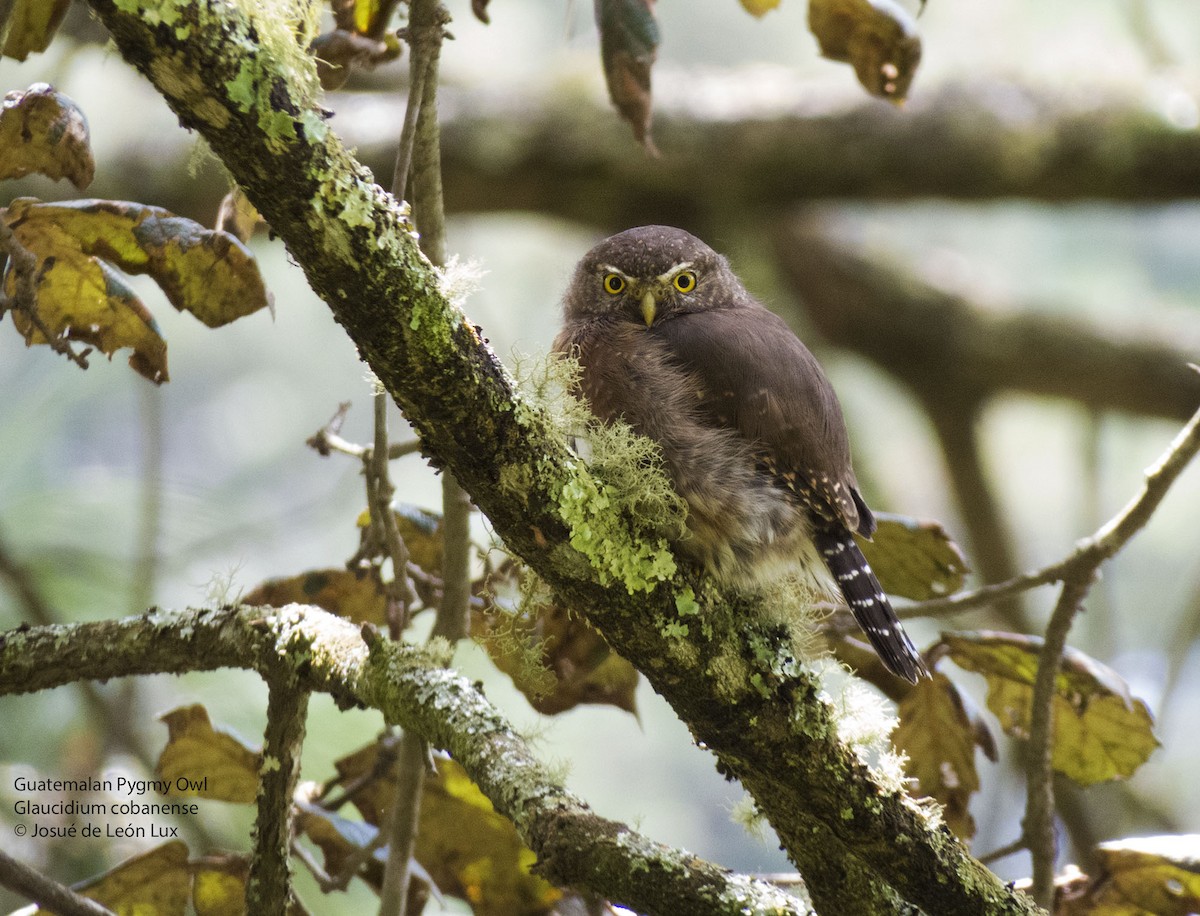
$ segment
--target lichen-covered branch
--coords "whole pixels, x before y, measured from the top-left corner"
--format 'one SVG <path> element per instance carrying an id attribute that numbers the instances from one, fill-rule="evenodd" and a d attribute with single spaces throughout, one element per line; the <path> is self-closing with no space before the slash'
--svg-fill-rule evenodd
<path id="1" fill-rule="evenodd" d="M 714 916 L 746 912 L 812 916 L 805 904 L 765 882 L 733 874 L 684 852 L 655 843 L 620 824 L 598 817 L 581 801 L 554 782 L 523 741 L 468 679 L 447 669 L 427 651 L 369 634 L 369 644 L 358 627 L 315 608 L 292 605 L 281 609 L 243 607 L 172 612 L 152 611 L 142 616 L 95 623 L 48 626 L 0 633 L 0 695 L 28 693 L 85 680 L 155 673 L 177 673 L 233 667 L 257 670 L 272 686 L 281 681 L 299 688 L 329 693 L 342 707 L 367 706 L 380 710 L 388 721 L 420 734 L 432 744 L 449 751 L 539 855 L 540 868 L 549 881 L 587 889 L 647 914 Z"/>
<path id="2" fill-rule="evenodd" d="M 293 837 L 291 812 L 300 773 L 301 755 L 306 728 L 309 691 L 299 686 L 290 670 L 285 666 L 274 671 L 268 681 L 269 694 L 261 776 L 258 789 L 256 821 L 254 831 L 255 853 L 251 861 L 246 892 L 247 912 L 270 912 L 292 898 L 290 853 Z"/>
<path id="3" fill-rule="evenodd" d="M 604 518 L 603 487 L 569 451 L 541 413 L 522 401 L 474 326 L 442 295 L 439 275 L 421 255 L 404 212 L 353 158 L 323 119 L 310 62 L 296 48 L 288 26 L 250 19 L 241 4 L 201 0 L 89 0 L 112 34 L 120 54 L 147 75 L 186 125 L 200 132 L 280 238 L 417 431 L 433 464 L 450 468 L 505 542 L 602 631 L 615 649 L 641 670 L 718 760 L 719 767 L 745 784 L 791 854 L 813 873 L 887 886 L 928 912 L 1034 913 L 1029 898 L 1006 887 L 897 788 L 886 786 L 842 743 L 816 677 L 795 661 L 786 628 L 768 622 L 753 599 L 714 593 L 678 569 L 666 547 L 647 543 L 612 518 L 603 545 L 587 538 L 588 526 Z M 882 890 L 827 881 L 809 885 L 817 906 L 827 912 L 851 912 L 842 902 L 884 898 Z M 511 786 L 488 776 L 497 759 L 476 759 L 469 768 L 488 797 L 522 826 L 525 816 L 512 801 Z M 398 673 L 359 687 L 371 702 L 388 700 Z M 426 736 L 462 760 L 445 719 Z M 545 838 L 527 824 L 522 829 L 536 851 Z M 813 844 L 812 822 L 821 823 L 827 843 Z"/>

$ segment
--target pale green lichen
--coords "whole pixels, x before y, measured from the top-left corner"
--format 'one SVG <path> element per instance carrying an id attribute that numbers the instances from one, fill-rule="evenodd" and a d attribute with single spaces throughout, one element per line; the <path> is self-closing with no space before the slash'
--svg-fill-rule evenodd
<path id="1" fill-rule="evenodd" d="M 687 586 L 675 595 L 675 604 L 677 612 L 680 616 L 686 616 L 699 615 L 701 611 L 700 606 L 696 600 L 695 594 L 691 586 Z"/>
<path id="2" fill-rule="evenodd" d="M 558 515 L 568 527 L 570 545 L 587 558 L 602 584 L 621 583 L 630 594 L 652 591 L 658 583 L 672 579 L 678 570 L 670 544 L 684 534 L 686 507 L 663 470 L 660 447 L 622 423 L 600 423 L 583 402 L 572 395 L 580 371 L 576 361 L 554 357 L 537 362 L 517 357 L 515 372 L 522 393 L 560 435 L 576 444 L 578 458 L 566 460 L 567 477 L 560 487 L 557 500 Z"/>
<path id="3" fill-rule="evenodd" d="M 687 624 L 682 623 L 675 621 L 669 621 L 661 628 L 661 634 L 666 638 L 683 638 L 689 635 L 689 628 Z"/>
<path id="4" fill-rule="evenodd" d="M 571 546 L 588 558 L 602 584 L 621 582 L 630 594 L 652 591 L 659 582 L 669 580 L 677 573 L 674 557 L 666 537 L 634 537 L 630 523 L 650 528 L 656 527 L 654 517 L 640 513 L 638 494 L 599 478 L 587 467 L 576 461 L 567 464 L 570 476 L 559 491 L 558 514 L 567 526 Z"/>

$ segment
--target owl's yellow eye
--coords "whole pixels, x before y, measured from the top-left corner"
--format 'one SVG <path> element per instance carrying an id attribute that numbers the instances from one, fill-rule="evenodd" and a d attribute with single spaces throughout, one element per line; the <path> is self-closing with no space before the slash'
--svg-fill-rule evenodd
<path id="1" fill-rule="evenodd" d="M 697 281 L 695 273 L 691 271 L 683 271 L 676 275 L 673 281 L 674 288 L 680 292 L 685 293 L 691 292 L 695 288 Z"/>
<path id="2" fill-rule="evenodd" d="M 604 277 L 603 286 L 606 292 L 613 295 L 619 294 L 625 289 L 626 283 L 623 277 L 615 273 L 609 273 Z"/>

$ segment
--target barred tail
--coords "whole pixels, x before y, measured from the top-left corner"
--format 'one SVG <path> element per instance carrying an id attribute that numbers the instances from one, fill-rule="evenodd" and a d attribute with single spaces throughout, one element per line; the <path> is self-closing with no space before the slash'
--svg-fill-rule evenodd
<path id="1" fill-rule="evenodd" d="M 848 531 L 826 529 L 814 532 L 813 541 L 833 576 L 853 615 L 888 670 L 913 684 L 922 676 L 928 676 L 927 668 L 902 626 L 863 554 Z"/>

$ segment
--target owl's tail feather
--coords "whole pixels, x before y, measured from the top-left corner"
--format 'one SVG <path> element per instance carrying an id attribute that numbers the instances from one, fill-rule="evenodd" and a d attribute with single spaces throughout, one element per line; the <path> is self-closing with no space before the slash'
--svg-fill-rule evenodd
<path id="1" fill-rule="evenodd" d="M 929 676 L 926 666 L 901 624 L 864 556 L 850 533 L 845 530 L 824 529 L 814 532 L 813 541 L 833 576 L 853 615 L 888 670 L 914 684 L 923 676 Z"/>

